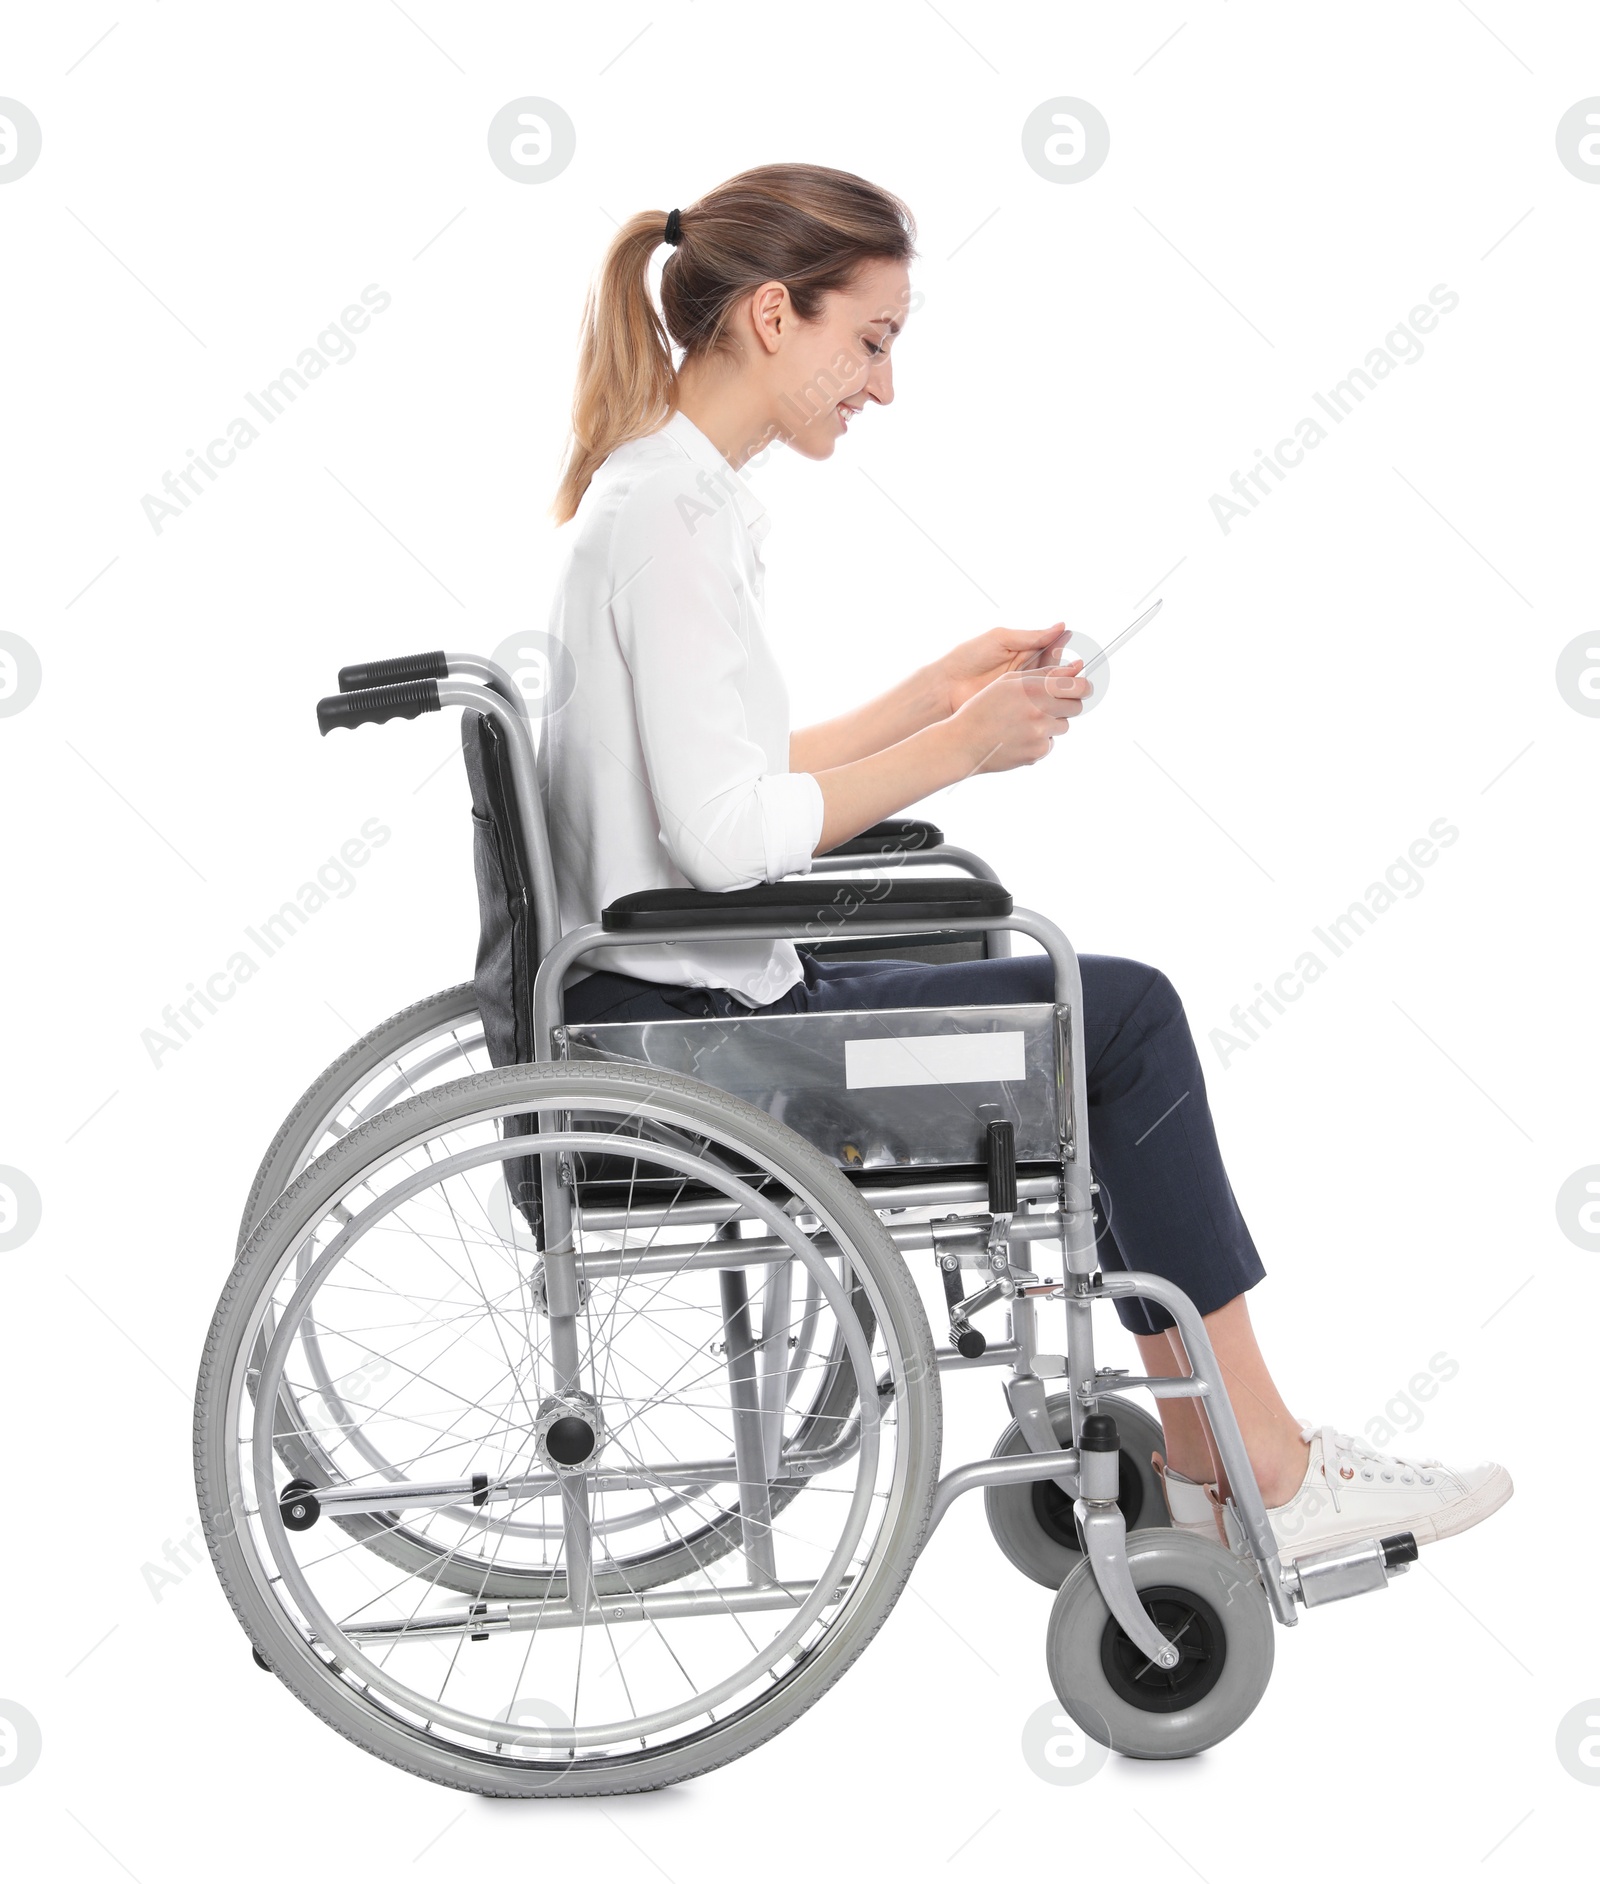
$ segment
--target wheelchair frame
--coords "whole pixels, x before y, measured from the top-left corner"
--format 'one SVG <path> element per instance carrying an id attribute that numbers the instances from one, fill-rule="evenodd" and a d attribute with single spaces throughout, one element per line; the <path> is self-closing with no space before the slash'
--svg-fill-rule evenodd
<path id="1" fill-rule="evenodd" d="M 800 917 L 806 893 L 797 885 L 728 892 L 649 891 L 623 898 L 594 921 L 562 936 L 537 758 L 525 704 L 505 671 L 479 656 L 435 653 L 343 669 L 339 693 L 318 703 L 322 732 L 455 707 L 492 722 L 495 786 L 488 799 L 492 825 L 507 824 L 517 867 L 495 891 L 514 904 L 513 947 L 526 915 L 532 985 L 515 996 L 514 1046 L 498 1019 L 500 1065 L 435 1091 L 415 1081 L 487 1044 L 494 1008 L 478 997 L 482 1026 L 475 1040 L 456 1031 L 469 989 L 454 990 L 386 1023 L 345 1057 L 364 1069 L 352 1085 L 343 1060 L 313 1085 L 267 1155 L 247 1210 L 238 1266 L 218 1308 L 196 1411 L 197 1482 L 209 1507 L 208 1543 L 246 1629 L 297 1665 L 285 1678 L 321 1713 L 319 1681 L 341 1669 L 339 1643 L 360 1657 L 406 1642 L 486 1640 L 496 1631 L 624 1625 L 767 1610 L 794 1612 L 748 1666 L 664 1712 L 629 1715 L 628 1742 L 704 1716 L 713 1723 L 685 1743 L 689 1760 L 703 1736 L 743 1721 L 743 1709 L 719 1724 L 714 1708 L 743 1682 L 794 1653 L 792 1699 L 779 1698 L 773 1719 L 808 1703 L 811 1648 L 794 1649 L 825 1610 L 843 1604 L 841 1628 L 826 1623 L 814 1678 L 825 1687 L 860 1649 L 851 1617 L 881 1620 L 895 1594 L 874 1558 L 857 1593 L 843 1569 L 865 1522 L 886 1394 L 904 1393 L 909 1407 L 901 1435 L 913 1461 L 897 1491 L 895 1552 L 901 1578 L 954 1501 L 969 1489 L 987 1488 L 990 1525 L 1003 1550 L 1024 1573 L 1058 1590 L 1047 1650 L 1057 1694 L 1091 1736 L 1145 1757 L 1174 1758 L 1216 1743 L 1253 1709 L 1271 1669 L 1273 1622 L 1294 1625 L 1297 1602 L 1309 1606 L 1381 1587 L 1416 1554 L 1408 1534 L 1371 1538 L 1283 1562 L 1203 1320 L 1193 1302 L 1174 1284 L 1147 1272 L 1102 1273 L 1098 1264 L 1079 959 L 1062 929 L 1035 911 L 1015 908 L 986 863 L 924 826 L 900 822 L 878 826 L 815 861 L 813 872 L 828 877 L 868 872 L 871 885 L 829 928 L 850 942 L 918 943 L 977 937 L 986 956 L 1007 955 L 1015 932 L 1035 939 L 1053 963 L 1053 1003 L 1006 1010 L 1007 1021 L 1045 1029 L 1058 1075 L 1064 1039 L 1070 1100 L 1064 1109 L 1058 1082 L 1044 1128 L 1021 1113 L 1030 1167 L 1020 1173 L 1010 1117 L 988 1121 L 988 1182 L 942 1154 L 965 1140 L 964 1118 L 953 1136 L 928 1112 L 924 1168 L 882 1179 L 876 1169 L 908 1155 L 898 1145 L 853 1169 L 854 1148 L 822 1150 L 816 1121 L 798 1133 L 781 1124 L 763 1134 L 760 1113 L 772 1111 L 698 1076 L 670 1070 L 649 1058 L 648 1044 L 625 1032 L 605 1068 L 578 1064 L 607 1047 L 564 1021 L 563 988 L 569 970 L 603 949 L 695 941 L 816 939 Z M 310 1305 L 351 1244 L 393 1208 L 403 1224 L 402 1206 L 440 1184 L 498 1162 L 507 1223 L 494 1226 L 495 1242 L 534 1248 L 539 1260 L 515 1287 L 529 1292 L 523 1313 L 543 1317 L 549 1379 L 525 1438 L 495 1472 L 482 1472 L 470 1450 L 464 1466 L 473 1475 L 428 1481 L 389 1463 L 367 1438 L 318 1358 L 320 1335 Z M 681 1302 L 689 1312 L 710 1315 L 713 1352 L 725 1354 L 724 1456 L 659 1466 L 643 1458 L 617 1468 L 594 1458 L 606 1441 L 609 1359 L 587 1392 L 581 1321 L 592 1288 L 647 1275 L 653 1287 L 691 1271 L 717 1272 L 717 1297 L 706 1307 Z M 326 1612 L 284 1539 L 315 1524 L 325 1511 L 353 1540 L 335 1552 L 367 1546 L 429 1587 L 481 1597 L 498 1564 L 498 1543 L 520 1520 L 505 1520 L 487 1557 L 480 1553 L 458 1578 L 426 1530 L 435 1513 L 453 1522 L 509 1500 L 513 1513 L 553 1496 L 560 1510 L 522 1534 L 559 1541 L 558 1569 L 514 1562 L 495 1580 L 494 1601 L 475 1600 L 452 1611 L 362 1622 L 363 1603 L 342 1623 Z M 1231 1544 L 1158 1528 L 1129 1534 L 1122 1505 L 1132 1499 L 1122 1474 L 1140 1464 L 1142 1449 L 1125 1453 L 1111 1408 L 1153 1437 L 1149 1417 L 1121 1398 L 1132 1390 L 1198 1402 L 1230 1484 Z M 813 1478 L 858 1456 L 861 1463 L 839 1545 L 812 1582 L 783 1582 L 778 1576 L 774 1517 Z M 993 1455 L 939 1472 L 940 1374 L 997 1365 L 1008 1369 L 1005 1391 L 1013 1421 Z M 1187 1375 L 1147 1377 L 1095 1364 L 1093 1308 L 1125 1297 L 1151 1301 L 1172 1316 L 1191 1369 Z M 712 1508 L 707 1558 L 679 1537 L 661 1551 L 619 1557 L 610 1551 L 609 1532 L 652 1516 L 608 1515 L 603 1495 L 596 1512 L 591 1490 L 660 1493 L 669 1511 L 715 1482 L 737 1490 L 737 1505 Z M 503 1789 L 502 1743 L 545 1749 L 606 1744 L 623 1725 L 530 1730 L 494 1714 L 492 1775 L 482 1783 L 454 1764 L 452 1734 L 480 1737 L 483 1718 L 445 1704 L 442 1693 L 427 1701 L 426 1730 L 439 1723 L 446 1739 L 417 1770 L 478 1791 Z M 585 1105 L 626 1118 L 665 1118 L 669 1137 L 648 1137 L 647 1159 L 699 1188 L 640 1201 L 629 1186 L 624 1207 L 605 1197 L 605 1160 L 619 1139 L 583 1126 Z M 313 1212 L 327 1209 L 347 1181 L 359 1190 L 388 1157 L 425 1146 L 431 1119 L 445 1132 L 499 1117 L 495 1137 L 408 1170 L 354 1213 L 335 1203 L 328 1239 L 314 1255 Z M 365 1461 L 352 1478 L 291 1401 L 285 1365 L 297 1341 L 336 1430 Z M 812 1401 L 791 1446 L 785 1426 L 799 1365 L 786 1351 L 809 1355 L 820 1301 L 837 1329 L 825 1371 L 829 1397 Z M 363 1658 L 356 1684 L 401 1708 L 401 1727 L 345 1729 L 382 1756 L 413 1764 L 404 1710 L 417 1711 L 416 1695 Z M 950 1321 L 951 1344 L 933 1346 L 916 1290 L 893 1251 L 931 1250 L 940 1269 Z M 774 1031 L 752 1058 L 764 1087 L 763 1049 L 791 1069 L 796 1094 L 806 1085 L 802 1067 L 823 1067 L 821 1090 L 833 1105 L 832 1062 L 810 1041 Z M 312 1632 L 283 1639 L 254 1602 L 268 1603 L 263 1577 L 282 1583 Z M 737 1107 L 730 1143 L 759 1158 L 754 1186 L 739 1167 L 708 1155 L 720 1107 Z M 701 1239 L 697 1248 L 676 1244 L 660 1259 L 633 1253 L 632 1233 L 686 1227 Z M 671 1589 L 736 1546 L 743 1559 L 742 1581 Z M 1039 1300 L 1063 1301 L 1065 1351 L 1042 1351 L 1035 1316 Z M 611 1774 L 603 1758 L 572 1778 L 576 1791 L 632 1790 L 625 1761 Z M 891 1371 L 879 1376 L 872 1367 L 872 1320 L 861 1321 L 855 1293 L 864 1281 L 876 1304 Z M 270 1509 L 277 1520 L 263 1535 L 278 1574 L 230 1541 Z M 1009 1336 L 989 1347 L 968 1317 L 1002 1299 L 1010 1310 Z M 941 864 L 988 883 L 991 892 L 952 879 L 885 881 L 881 872 Z M 1061 1243 L 1066 1271 L 1059 1282 L 1033 1268 L 1030 1246 L 1041 1239 Z M 759 1339 L 752 1328 L 750 1275 L 766 1267 L 779 1280 L 765 1302 Z M 534 1133 L 522 1169 L 538 1168 L 538 1210 L 509 1168 L 524 1133 Z M 809 1285 L 796 1336 L 788 1276 L 795 1257 Z M 546 1767 L 508 1788 L 519 1796 L 565 1780 Z M 878 840 L 937 837 L 919 848 L 874 851 Z M 795 1023 L 753 1015 L 726 1024 L 779 1029 Z M 514 1198 L 525 1198 L 535 1242 L 524 1243 Z M 930 1212 L 949 1207 L 939 1219 L 888 1223 L 896 1211 Z M 516 1461 L 529 1441 L 544 1468 L 521 1470 Z M 274 1292 L 296 1261 L 292 1296 L 280 1305 Z M 882 1131 L 889 1114 L 862 1106 L 869 1131 Z M 962 1268 L 976 1270 L 981 1285 L 963 1296 Z M 420 1533 L 402 1523 L 406 1512 L 428 1512 Z M 677 1777 L 676 1743 L 666 1743 L 661 1756 Z M 836 1376 L 855 1399 L 840 1403 L 831 1397 Z M 856 1017 L 886 1024 L 891 1011 L 863 1010 Z M 314 1162 L 316 1147 L 331 1133 L 338 1146 Z M 775 1175 L 785 1198 L 767 1194 L 764 1172 Z M 1003 1089 L 1019 1075 L 977 1076 Z M 607 1551 L 604 1572 L 595 1569 L 595 1540 Z M 580 1162 L 593 1153 L 603 1158 L 598 1175 Z M 249 1398 L 249 1438 L 236 1433 Z M 1066 1386 L 1065 1405 L 1048 1390 L 1058 1380 Z M 984 1100 L 977 1115 L 1011 1107 Z M 412 1012 L 430 1017 L 405 1035 Z M 1000 1008 L 958 1011 L 994 1019 Z M 1033 1082 L 1050 1062 L 1032 1058 Z M 284 1464 L 294 1475 L 281 1487 L 275 1481 Z M 602 1249 L 581 1248 L 592 1232 Z M 907 1506 L 911 1483 L 922 1503 Z M 414 1045 L 421 1058 L 401 1065 Z"/>
<path id="2" fill-rule="evenodd" d="M 1239 1522 L 1277 1622 L 1293 1626 L 1296 1596 L 1306 1599 L 1299 1570 L 1283 1563 L 1201 1315 L 1183 1291 L 1151 1272 L 1099 1273 L 1093 1224 L 1081 979 L 1076 952 L 1062 929 L 1037 912 L 1013 908 L 1003 926 L 1040 942 L 1054 965 L 1056 1004 L 1066 1012 L 1070 1046 L 1072 1136 L 1063 1149 L 1061 1205 L 1004 1225 L 1006 1280 L 1012 1281 L 1012 1341 L 984 1357 L 1011 1369 L 1006 1396 L 1030 1450 L 1021 1456 L 973 1461 L 942 1474 L 936 1490 L 929 1534 L 958 1496 L 975 1488 L 1051 1480 L 1072 1499 L 1088 1562 L 1107 1607 L 1135 1645 L 1160 1668 L 1175 1666 L 1179 1654 L 1139 1603 L 1127 1561 L 1125 1524 L 1117 1502 L 1117 1450 L 1085 1450 L 1082 1429 L 1104 1394 L 1142 1389 L 1156 1398 L 1190 1397 L 1201 1403 L 1230 1485 Z M 507 673 L 479 656 L 443 653 L 341 671 L 342 693 L 319 708 L 323 729 L 456 706 L 491 718 L 506 736 L 537 938 L 561 937 L 539 953 L 533 991 L 535 1063 L 561 1058 L 563 981 L 568 968 L 617 940 L 601 922 L 560 935 L 555 883 L 532 736 L 521 697 Z M 1172 1315 L 1192 1368 L 1189 1376 L 1145 1377 L 1094 1365 L 1093 1305 L 1123 1297 L 1151 1300 Z M 554 1351 L 564 1390 L 579 1389 L 574 1321 L 579 1303 L 568 1196 L 553 1153 L 545 1153 L 546 1265 Z M 688 941 L 797 939 L 787 925 L 756 922 L 654 929 L 629 926 L 629 947 Z M 1012 1244 L 1060 1238 L 1068 1271 L 1060 1291 L 1011 1256 Z M 1037 1347 L 1033 1302 L 1059 1292 L 1065 1301 L 1066 1352 L 1046 1354 Z M 923 864 L 948 861 L 996 882 L 983 860 L 955 847 L 940 846 L 878 861 Z M 852 934 L 893 938 L 927 931 L 926 920 L 879 915 L 845 925 Z M 1073 1445 L 1062 1447 L 1047 1409 L 1047 1382 L 1064 1378 L 1070 1394 Z M 906 1226 L 894 1235 L 900 1248 L 945 1250 L 955 1240 L 933 1224 Z M 991 917 L 941 917 L 940 931 L 993 934 Z M 980 1203 L 979 1185 L 939 1185 L 940 1202 Z M 862 857 L 822 857 L 816 863 L 832 875 L 863 867 Z M 936 1353 L 941 1371 L 973 1365 L 952 1347 Z M 568 1532 L 571 1561 L 588 1561 L 588 1539 Z M 752 1248 L 729 1260 L 730 1268 L 762 1259 Z M 541 1114 L 540 1131 L 560 1129 L 557 1114 Z M 735 1409 L 735 1422 L 759 1420 L 759 1413 Z M 984 1242 L 982 1226 L 973 1226 L 970 1239 Z M 582 1514 L 568 1516 L 581 1532 Z"/>

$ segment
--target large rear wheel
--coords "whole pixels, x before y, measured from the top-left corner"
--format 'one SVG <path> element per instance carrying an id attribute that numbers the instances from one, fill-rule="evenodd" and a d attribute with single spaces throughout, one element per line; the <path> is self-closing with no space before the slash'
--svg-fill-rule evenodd
<path id="1" fill-rule="evenodd" d="M 840 1675 L 885 1617 L 920 1547 L 937 1467 L 939 1415 L 931 1342 L 914 1286 L 880 1221 L 822 1154 L 758 1110 L 700 1083 L 630 1066 L 554 1064 L 482 1073 L 394 1106 L 346 1134 L 267 1209 L 228 1280 L 206 1348 L 196 1414 L 196 1476 L 214 1562 L 253 1645 L 310 1707 L 375 1754 L 443 1783 L 508 1795 L 624 1791 L 663 1784 L 735 1758 L 788 1723 Z M 570 1236 L 505 1233 L 494 1204 L 509 1167 L 532 1159 L 571 1212 Z M 357 1422 L 341 1418 L 316 1385 L 364 1371 L 374 1386 Z M 389 1569 L 374 1562 L 374 1541 L 403 1531 L 422 1553 Z M 581 1171 L 605 1159 L 604 1205 L 585 1202 Z M 619 1159 L 638 1179 L 618 1190 Z"/>

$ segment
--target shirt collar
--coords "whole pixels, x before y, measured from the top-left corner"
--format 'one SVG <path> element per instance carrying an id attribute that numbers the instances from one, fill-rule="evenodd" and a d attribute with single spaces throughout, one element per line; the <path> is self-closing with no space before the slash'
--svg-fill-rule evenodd
<path id="1" fill-rule="evenodd" d="M 771 520 L 746 477 L 734 469 L 716 445 L 681 411 L 675 411 L 661 430 L 675 441 L 691 461 L 705 470 L 714 481 L 715 489 L 725 497 L 731 496 L 754 545 L 759 546 L 771 528 Z"/>

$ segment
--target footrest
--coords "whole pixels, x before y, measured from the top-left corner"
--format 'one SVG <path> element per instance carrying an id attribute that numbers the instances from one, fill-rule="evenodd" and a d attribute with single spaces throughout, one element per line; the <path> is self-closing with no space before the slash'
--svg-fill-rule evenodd
<path id="1" fill-rule="evenodd" d="M 1308 1608 L 1385 1587 L 1391 1576 L 1402 1572 L 1419 1554 L 1413 1534 L 1403 1532 L 1338 1546 L 1298 1557 L 1290 1568 L 1297 1584 L 1295 1593 Z"/>

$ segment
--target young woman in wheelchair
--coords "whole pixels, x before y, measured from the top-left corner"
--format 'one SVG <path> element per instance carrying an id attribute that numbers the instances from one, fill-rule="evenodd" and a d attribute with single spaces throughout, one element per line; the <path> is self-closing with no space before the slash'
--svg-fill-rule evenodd
<path id="1" fill-rule="evenodd" d="M 571 538 L 550 624 L 570 681 L 547 701 L 539 754 L 564 931 L 595 921 L 618 896 L 653 888 L 732 889 L 808 871 L 814 858 L 960 779 L 1042 761 L 1093 692 L 1060 624 L 1035 632 L 996 628 L 954 648 L 875 700 L 808 729 L 790 730 L 784 681 L 762 631 L 766 512 L 741 469 L 777 442 L 814 461 L 828 459 L 863 408 L 893 401 L 892 349 L 907 314 L 914 228 L 903 204 L 860 178 L 812 166 L 781 164 L 741 174 L 682 211 L 634 215 L 614 238 L 586 316 L 569 455 L 555 510 Z M 1092 1159 L 1100 1188 L 1102 1267 L 1151 1271 L 1180 1286 L 1203 1313 L 1284 1558 L 1400 1528 L 1426 1543 L 1476 1525 L 1512 1493 L 1504 1467 L 1392 1456 L 1331 1425 L 1305 1424 L 1290 1413 L 1252 1332 L 1246 1294 L 1266 1273 L 1224 1169 L 1196 1050 L 1178 995 L 1162 972 L 1135 961 L 1087 954 L 1081 958 Z M 602 968 L 573 974 L 564 1005 L 573 1023 L 1052 1001 L 1052 961 L 1044 954 L 955 961 L 845 959 L 780 943 L 732 941 L 606 951 Z M 1209 1535 L 1223 1531 L 1228 1485 L 1192 1399 L 1162 1399 L 1163 1485 L 1175 1525 Z M 1187 1370 L 1171 1319 L 1153 1303 L 1118 1301 L 1150 1376 Z M 663 244 L 659 314 L 648 280 Z"/>

